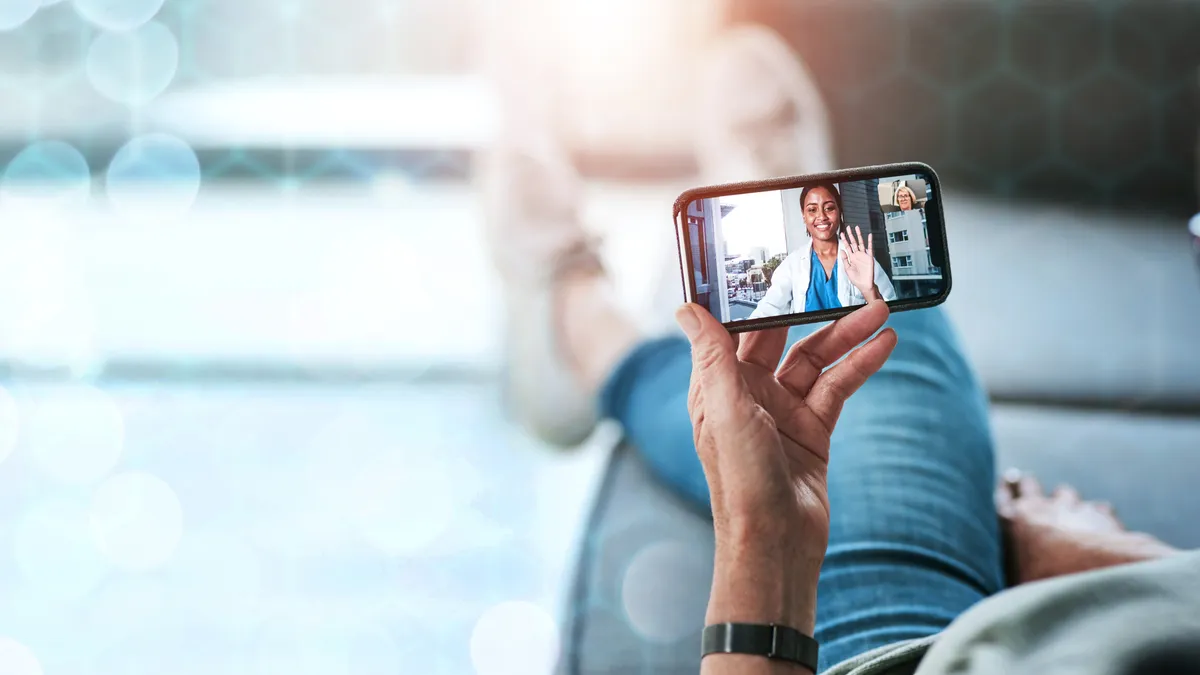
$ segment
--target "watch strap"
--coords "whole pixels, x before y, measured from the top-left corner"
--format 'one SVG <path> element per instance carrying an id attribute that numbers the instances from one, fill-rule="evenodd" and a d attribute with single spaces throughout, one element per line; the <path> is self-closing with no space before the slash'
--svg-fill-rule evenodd
<path id="1" fill-rule="evenodd" d="M 702 658 L 712 654 L 747 654 L 797 663 L 816 673 L 819 647 L 815 639 L 787 626 L 733 623 L 722 623 L 705 627 L 702 634 Z"/>

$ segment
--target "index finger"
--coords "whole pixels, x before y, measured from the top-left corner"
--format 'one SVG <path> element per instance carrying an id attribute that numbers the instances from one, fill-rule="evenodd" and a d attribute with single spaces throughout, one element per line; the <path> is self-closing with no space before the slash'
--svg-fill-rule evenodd
<path id="1" fill-rule="evenodd" d="M 874 335 L 886 322 L 890 313 L 885 301 L 875 300 L 816 332 L 794 345 L 785 357 L 777 373 L 777 379 L 799 395 L 806 395 L 823 371 L 855 347 Z"/>
<path id="2" fill-rule="evenodd" d="M 886 329 L 862 346 L 852 351 L 848 357 L 820 375 L 804 399 L 808 407 L 826 429 L 831 430 L 835 427 L 845 401 L 852 395 L 873 375 L 881 368 L 889 357 L 896 344 L 897 338 L 894 330 Z"/>

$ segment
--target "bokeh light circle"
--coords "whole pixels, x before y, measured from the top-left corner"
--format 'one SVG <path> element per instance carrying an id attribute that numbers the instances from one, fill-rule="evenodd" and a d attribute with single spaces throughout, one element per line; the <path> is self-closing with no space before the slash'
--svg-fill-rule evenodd
<path id="1" fill-rule="evenodd" d="M 100 551 L 115 567 L 131 571 L 146 571 L 162 565 L 171 558 L 179 544 L 183 530 L 182 506 L 174 490 L 163 480 L 149 473 L 132 471 L 114 475 L 100 485 L 93 496 L 90 521 L 93 535 Z"/>
<path id="2" fill-rule="evenodd" d="M 492 607 L 485 611 L 475 624 L 470 640 L 470 656 L 477 675 L 519 675 L 553 672 L 560 652 L 560 634 L 556 623 L 549 613 L 537 605 L 526 602 L 507 602 Z"/>
<path id="3" fill-rule="evenodd" d="M 84 384 L 23 391 L 17 400 L 22 422 L 19 438 L 20 448 L 30 451 L 37 466 L 50 477 L 68 484 L 90 484 L 103 478 L 117 465 L 123 450 L 125 433 L 123 416 L 116 404 L 105 392 Z"/>
<path id="4" fill-rule="evenodd" d="M 26 23 L 37 11 L 41 5 L 40 0 L 0 0 L 0 31 L 12 30 Z"/>
<path id="5" fill-rule="evenodd" d="M 696 592 L 696 588 L 707 588 L 711 581 L 711 553 L 677 541 L 660 541 L 647 546 L 634 557 L 626 571 L 622 586 L 622 601 L 626 616 L 632 628 L 645 638 L 653 642 L 668 643 L 683 639 L 702 625 L 707 598 Z"/>
<path id="6" fill-rule="evenodd" d="M 57 141 L 38 141 L 27 146 L 11 160 L 4 173 L 2 186 L 0 192 L 7 206 L 38 206 L 70 204 L 77 204 L 87 199 L 91 188 L 91 173 L 87 162 L 81 153 L 68 143 Z"/>
<path id="7" fill-rule="evenodd" d="M 21 588 L 38 600 L 39 604 L 53 604 L 78 600 L 90 594 L 106 576 L 108 567 L 93 544 L 89 524 L 88 510 L 84 504 L 64 499 L 50 499 L 33 505 L 18 518 L 13 536 L 14 556 L 18 570 L 26 583 Z"/>
<path id="8" fill-rule="evenodd" d="M 127 31 L 143 25 L 157 14 L 164 4 L 165 0 L 74 0 L 75 6 L 80 15 L 98 27 L 112 31 Z"/>
<path id="9" fill-rule="evenodd" d="M 102 33 L 95 38 L 88 52 L 86 63 L 87 76 L 93 87 L 104 96 L 114 101 L 132 106 L 141 106 L 151 101 L 164 91 L 175 77 L 178 68 L 179 48 L 174 34 L 162 24 L 152 21 L 135 30 L 116 33 Z"/>
<path id="10" fill-rule="evenodd" d="M 29 648 L 17 641 L 7 637 L 0 637 L 0 673 L 7 675 L 42 675 L 43 670 L 39 661 L 33 652 Z"/>
<path id="11" fill-rule="evenodd" d="M 106 176 L 106 193 L 113 206 L 123 214 L 140 220 L 170 218 L 183 214 L 192 206 L 200 189 L 201 179 L 201 168 L 196 154 L 186 142 L 169 134 L 153 133 L 133 138 L 117 152 L 110 163 Z"/>

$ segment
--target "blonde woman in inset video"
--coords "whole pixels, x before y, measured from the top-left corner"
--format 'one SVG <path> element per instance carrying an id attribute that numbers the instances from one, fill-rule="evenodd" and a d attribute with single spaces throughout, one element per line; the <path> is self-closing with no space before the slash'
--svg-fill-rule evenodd
<path id="1" fill-rule="evenodd" d="M 914 210 L 919 208 L 917 198 L 914 191 L 907 186 L 901 186 L 896 190 L 895 201 L 895 205 L 902 211 Z"/>

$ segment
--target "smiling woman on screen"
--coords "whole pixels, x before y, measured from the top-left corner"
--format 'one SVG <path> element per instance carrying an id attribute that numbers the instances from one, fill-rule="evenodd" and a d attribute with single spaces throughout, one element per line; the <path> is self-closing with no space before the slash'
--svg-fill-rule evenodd
<path id="1" fill-rule="evenodd" d="M 904 211 L 912 210 L 919 207 L 915 192 L 907 186 L 902 185 L 896 190 L 895 204 L 899 210 Z"/>
<path id="2" fill-rule="evenodd" d="M 805 245 L 790 253 L 774 272 L 769 289 L 749 318 L 759 318 L 861 305 L 878 298 L 889 301 L 897 298 L 892 282 L 873 256 L 873 235 L 868 234 L 864 240 L 860 227 L 848 227 L 843 223 L 841 195 L 832 184 L 820 184 L 804 188 L 799 197 L 809 239 Z"/>

